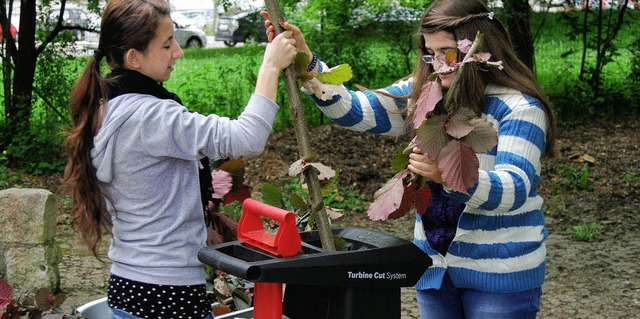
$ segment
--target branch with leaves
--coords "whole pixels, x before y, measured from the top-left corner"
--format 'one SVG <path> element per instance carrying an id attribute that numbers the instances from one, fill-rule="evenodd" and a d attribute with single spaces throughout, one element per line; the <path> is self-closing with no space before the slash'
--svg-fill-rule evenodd
<path id="1" fill-rule="evenodd" d="M 308 131 L 300 96 L 300 83 L 305 81 L 299 76 L 308 66 L 309 57 L 304 55 L 298 54 L 296 62 L 284 70 L 285 83 L 288 94 L 291 111 L 294 122 L 294 127 L 298 144 L 300 157 L 306 162 L 310 162 L 315 156 L 311 150 L 308 135 Z M 323 248 L 327 250 L 336 250 L 333 235 L 326 210 L 324 206 L 321 189 L 318 177 L 318 171 L 311 165 L 307 165 L 300 171 L 308 187 L 311 211 L 318 229 L 319 234 Z M 284 21 L 284 19 L 277 0 L 266 0 L 265 3 L 270 18 L 273 22 L 274 30 L 276 35 L 284 31 L 279 21 Z M 305 74 L 305 80 L 311 81 L 319 78 L 312 74 Z M 347 72 L 350 74 L 350 67 Z M 307 64 L 303 64 L 306 60 Z"/>
<path id="2" fill-rule="evenodd" d="M 465 39 L 458 42 L 458 50 L 466 54 L 462 62 L 457 62 L 456 52 L 451 51 L 445 52 L 445 61 L 429 78 L 423 86 L 414 111 L 412 124 L 415 134 L 411 142 L 398 151 L 393 161 L 393 169 L 397 174 L 377 191 L 367 213 L 372 220 L 384 220 L 402 217 L 414 208 L 421 214 L 425 212 L 429 204 L 431 193 L 426 184 L 426 178 L 414 175 L 407 167 L 409 163 L 409 155 L 416 146 L 426 155 L 437 162 L 445 185 L 453 191 L 468 194 L 467 189 L 473 186 L 478 179 L 479 162 L 476 154 L 490 151 L 497 143 L 497 132 L 491 123 L 477 117 L 472 108 L 458 104 L 453 100 L 459 90 L 464 68 L 470 63 L 477 63 L 502 69 L 502 63 L 489 61 L 491 53 L 477 53 L 483 42 L 483 35 L 478 33 L 474 42 Z M 445 111 L 438 115 L 433 114 L 443 98 L 441 84 L 437 81 L 439 73 L 450 72 L 457 69 L 457 74 L 441 105 Z"/>

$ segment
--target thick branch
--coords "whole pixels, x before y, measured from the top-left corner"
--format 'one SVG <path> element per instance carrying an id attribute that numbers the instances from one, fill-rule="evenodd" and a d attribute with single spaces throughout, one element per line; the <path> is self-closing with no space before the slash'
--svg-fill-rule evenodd
<path id="1" fill-rule="evenodd" d="M 299 151 L 300 158 L 309 158 L 312 154 L 309 141 L 307 124 L 302 106 L 300 92 L 297 82 L 297 73 L 293 64 L 284 70 L 284 75 L 285 81 L 291 113 L 294 119 L 294 125 Z M 308 186 L 311 209 L 317 224 L 322 246 L 325 250 L 335 250 L 335 246 L 332 232 L 324 205 L 321 191 L 321 187 L 318 178 L 318 173 L 315 168 L 310 167 L 303 172 L 305 180 Z M 276 35 L 281 33 L 284 30 L 278 22 L 284 19 L 277 0 L 266 0 L 265 2 L 269 17 L 273 23 Z"/>

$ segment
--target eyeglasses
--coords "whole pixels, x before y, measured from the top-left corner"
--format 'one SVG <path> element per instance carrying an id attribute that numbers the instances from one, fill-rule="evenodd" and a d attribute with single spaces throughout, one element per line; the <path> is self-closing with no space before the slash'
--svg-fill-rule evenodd
<path id="1" fill-rule="evenodd" d="M 437 55 L 424 55 L 421 57 L 422 61 L 428 64 L 432 64 L 437 61 L 437 62 L 441 64 L 445 64 L 445 56 L 444 54 L 441 54 Z"/>

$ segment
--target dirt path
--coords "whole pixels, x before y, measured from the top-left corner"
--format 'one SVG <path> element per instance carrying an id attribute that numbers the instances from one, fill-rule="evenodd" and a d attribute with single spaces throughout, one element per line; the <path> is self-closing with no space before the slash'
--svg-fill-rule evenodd
<path id="1" fill-rule="evenodd" d="M 612 318 L 640 318 L 640 201 L 640 143 L 637 136 L 640 126 L 636 120 L 619 123 L 601 123 L 597 126 L 561 130 L 557 159 L 544 163 L 543 182 L 540 191 L 545 197 L 545 212 L 550 235 L 547 241 L 548 259 L 546 281 L 543 287 L 542 309 L 537 318 L 580 318 L 589 319 Z M 314 147 L 322 163 L 342 169 L 341 185 L 360 190 L 369 197 L 390 175 L 390 159 L 396 147 L 393 139 L 355 133 L 331 126 L 312 129 Z M 62 223 L 60 240 L 65 251 L 61 266 L 62 288 L 70 295 L 64 307 L 70 308 L 103 296 L 108 272 L 107 266 L 99 263 L 74 241 L 75 235 Z M 296 146 L 293 134 L 289 131 L 276 133 L 271 139 L 264 154 L 248 161 L 247 176 L 256 191 L 265 180 L 277 184 L 280 177 L 284 177 L 287 167 L 296 160 Z M 408 216 L 396 221 L 372 222 L 362 214 L 352 214 L 336 223 L 336 227 L 359 226 L 376 229 L 407 239 L 411 239 L 414 217 Z M 600 234 L 593 242 L 577 241 L 565 233 L 568 228 L 594 223 L 603 228 Z M 412 288 L 403 289 L 402 319 L 418 318 Z M 584 164 L 585 159 L 593 163 Z"/>

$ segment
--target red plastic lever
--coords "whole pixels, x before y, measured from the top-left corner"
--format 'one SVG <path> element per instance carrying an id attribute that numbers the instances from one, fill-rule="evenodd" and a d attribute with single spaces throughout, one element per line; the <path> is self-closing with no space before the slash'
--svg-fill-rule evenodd
<path id="1" fill-rule="evenodd" d="M 238 239 L 247 245 L 251 246 L 280 257 L 291 257 L 297 255 L 301 249 L 301 239 L 295 223 L 297 218 L 293 212 L 284 210 L 261 202 L 250 198 L 243 201 L 243 205 L 242 213 L 238 227 Z M 278 222 L 279 226 L 275 234 L 269 233 L 265 231 L 261 216 Z"/>

